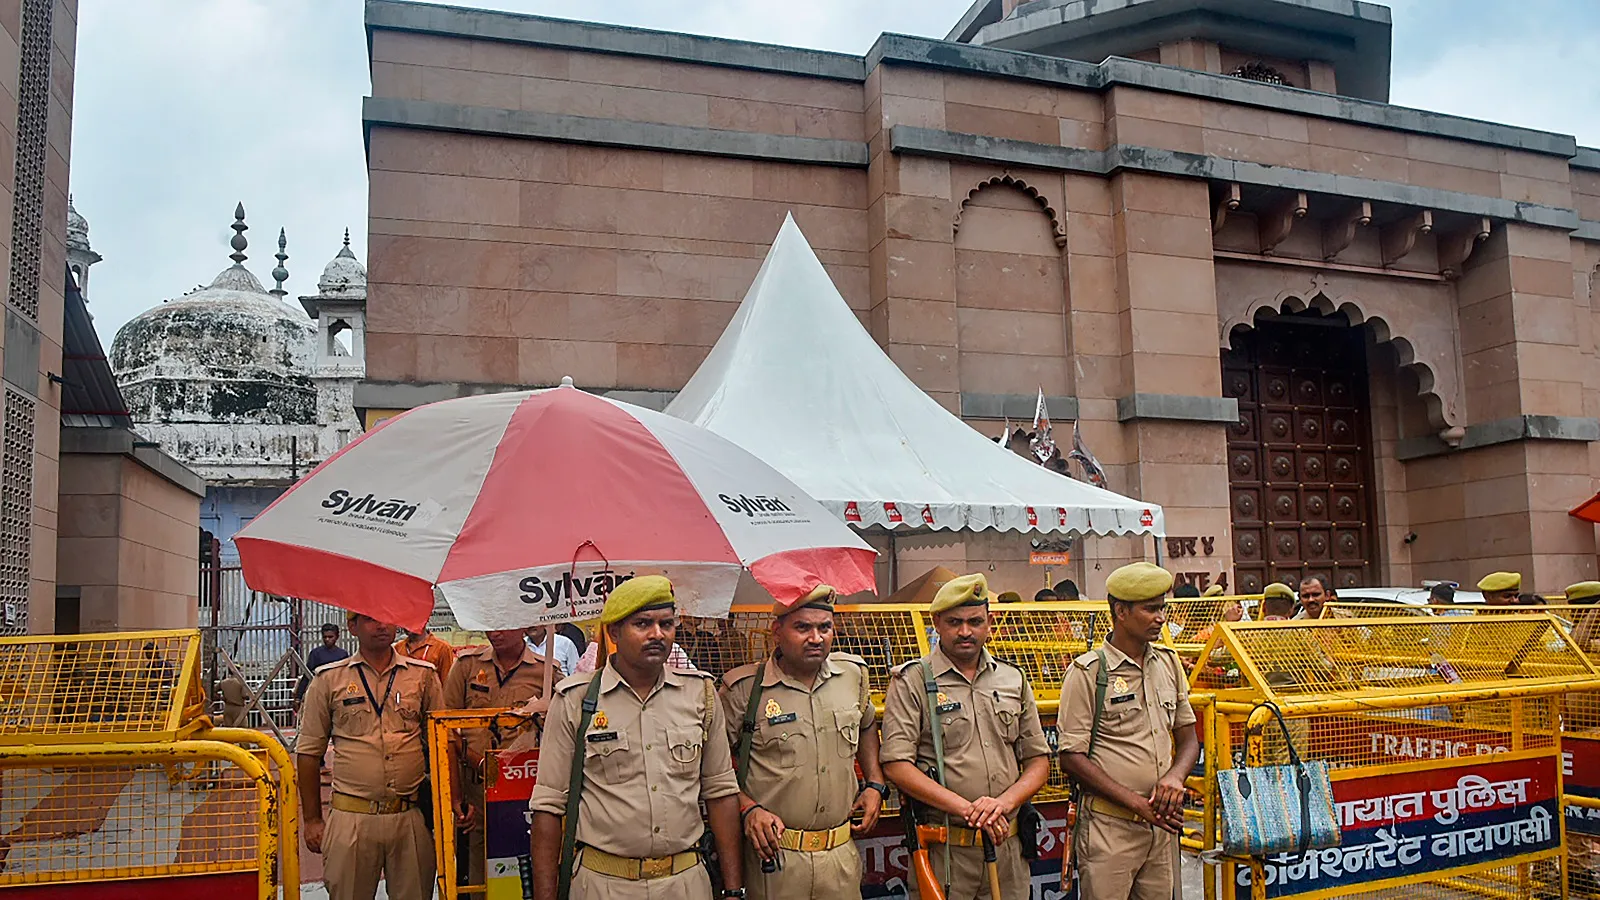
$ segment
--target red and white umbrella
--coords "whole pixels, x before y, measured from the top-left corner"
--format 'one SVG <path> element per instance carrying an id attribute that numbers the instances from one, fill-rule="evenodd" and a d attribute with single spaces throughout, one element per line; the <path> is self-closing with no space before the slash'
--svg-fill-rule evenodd
<path id="1" fill-rule="evenodd" d="M 406 627 L 423 625 L 441 596 L 467 630 L 508 628 L 597 615 L 612 587 L 633 575 L 664 574 L 673 579 L 681 610 L 689 615 L 725 616 L 744 572 L 778 601 L 792 602 L 823 582 L 845 594 L 874 589 L 874 550 L 788 479 L 724 438 L 676 418 L 564 386 L 549 390 L 485 395 L 441 402 L 404 412 L 364 435 L 307 475 L 235 537 L 248 584 L 255 590 L 328 602 Z"/>

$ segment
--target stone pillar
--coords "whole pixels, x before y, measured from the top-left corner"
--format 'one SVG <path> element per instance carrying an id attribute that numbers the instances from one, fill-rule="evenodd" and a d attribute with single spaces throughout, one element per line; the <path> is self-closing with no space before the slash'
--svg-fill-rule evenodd
<path id="1" fill-rule="evenodd" d="M 1522 571 L 1528 588 L 1551 593 L 1571 582 L 1594 577 L 1596 569 L 1594 528 L 1566 515 L 1566 511 L 1592 493 L 1588 443 L 1574 427 L 1584 415 L 1583 390 L 1585 360 L 1579 344 L 1570 237 L 1560 230 L 1510 223 L 1498 226 L 1470 260 L 1458 287 L 1469 447 L 1458 453 L 1465 577 L 1472 582 L 1486 572 L 1502 568 Z"/>
<path id="2" fill-rule="evenodd" d="M 873 336 L 913 382 L 954 412 L 959 412 L 959 386 L 950 163 L 938 160 L 887 152 L 887 127 L 892 124 L 937 128 L 945 128 L 942 74 L 898 66 L 878 66 L 869 76 L 866 87 L 868 140 L 871 154 L 868 182 L 868 232 L 871 299 L 870 329 Z"/>
<path id="3" fill-rule="evenodd" d="M 1111 179 L 1112 230 L 1121 355 L 1121 394 L 1117 400 L 1117 417 L 1123 424 L 1133 495 L 1165 507 L 1168 535 L 1215 538 L 1213 556 L 1163 560 L 1177 573 L 1203 573 L 1212 579 L 1224 571 L 1233 580 L 1225 429 L 1238 417 L 1236 404 L 1223 398 L 1215 276 L 1212 262 L 1208 189 L 1204 182 L 1125 172 Z M 1088 349 L 1077 334 L 1074 349 Z"/>

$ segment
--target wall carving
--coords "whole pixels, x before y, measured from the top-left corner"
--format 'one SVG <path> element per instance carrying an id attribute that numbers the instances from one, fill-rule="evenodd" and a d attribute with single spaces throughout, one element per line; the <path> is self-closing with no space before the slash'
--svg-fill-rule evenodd
<path id="1" fill-rule="evenodd" d="M 1420 398 L 1424 401 L 1431 423 L 1445 442 L 1458 445 L 1462 435 L 1464 402 L 1459 333 L 1453 289 L 1446 284 L 1337 272 L 1314 272 L 1217 260 L 1216 267 L 1221 347 L 1230 349 L 1235 328 L 1253 328 L 1257 313 L 1278 314 L 1315 310 L 1326 315 L 1342 312 L 1353 325 L 1370 324 L 1377 341 L 1392 344 L 1402 366 L 1418 378 Z"/>
<path id="2" fill-rule="evenodd" d="M 1050 220 L 1052 238 L 1058 248 L 1065 248 L 1067 240 L 1064 221 L 1048 200 L 1037 188 L 1008 173 L 1003 175 L 992 177 L 973 186 L 964 197 L 953 223 L 953 233 L 959 233 L 962 223 L 962 218 L 970 201 L 986 188 L 1000 186 L 1006 186 L 1016 188 L 1031 198 L 1040 208 Z"/>

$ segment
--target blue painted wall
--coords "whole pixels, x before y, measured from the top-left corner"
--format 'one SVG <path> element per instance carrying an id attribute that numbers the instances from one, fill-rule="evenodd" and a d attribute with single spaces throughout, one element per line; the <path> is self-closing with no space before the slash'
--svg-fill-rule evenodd
<path id="1" fill-rule="evenodd" d="M 200 525 L 221 541 L 221 560 L 225 566 L 237 566 L 239 559 L 237 549 L 233 542 L 235 535 L 287 489 L 283 487 L 247 487 L 209 486 L 201 506 Z"/>

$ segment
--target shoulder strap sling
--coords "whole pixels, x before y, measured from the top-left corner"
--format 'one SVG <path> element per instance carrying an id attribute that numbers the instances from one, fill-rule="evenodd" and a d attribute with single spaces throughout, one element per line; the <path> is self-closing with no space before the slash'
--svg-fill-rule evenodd
<path id="1" fill-rule="evenodd" d="M 580 797 L 584 782 L 584 769 L 585 757 L 583 740 L 598 705 L 602 673 L 596 672 L 589 684 L 582 702 L 580 719 L 576 730 L 565 813 L 564 831 L 558 879 L 557 897 L 566 900 L 570 893 L 576 849 L 576 834 L 579 811 Z"/>
<path id="2" fill-rule="evenodd" d="M 764 691 L 764 678 L 767 664 L 765 660 L 758 666 L 755 676 L 755 681 L 743 717 L 739 742 L 736 775 L 740 789 L 744 791 L 751 757 L 751 750 L 759 705 Z"/>
<path id="3" fill-rule="evenodd" d="M 1095 685 L 1095 703 L 1093 713 L 1089 747 L 1087 755 L 1092 759 L 1098 740 L 1103 710 L 1109 685 L 1108 664 L 1103 644 L 1097 651 L 1098 666 Z"/>
<path id="4" fill-rule="evenodd" d="M 925 659 L 918 659 L 918 665 L 923 678 L 927 701 L 927 712 L 929 717 L 931 738 L 933 744 L 935 757 L 937 780 L 940 785 L 947 787 L 943 746 L 942 725 L 938 708 L 938 686 Z M 950 844 L 948 836 L 944 846 L 946 879 L 950 878 L 953 872 Z M 945 814 L 944 818 L 946 830 L 950 827 L 949 815 Z M 950 887 L 948 882 L 944 886 L 947 895 Z"/>

